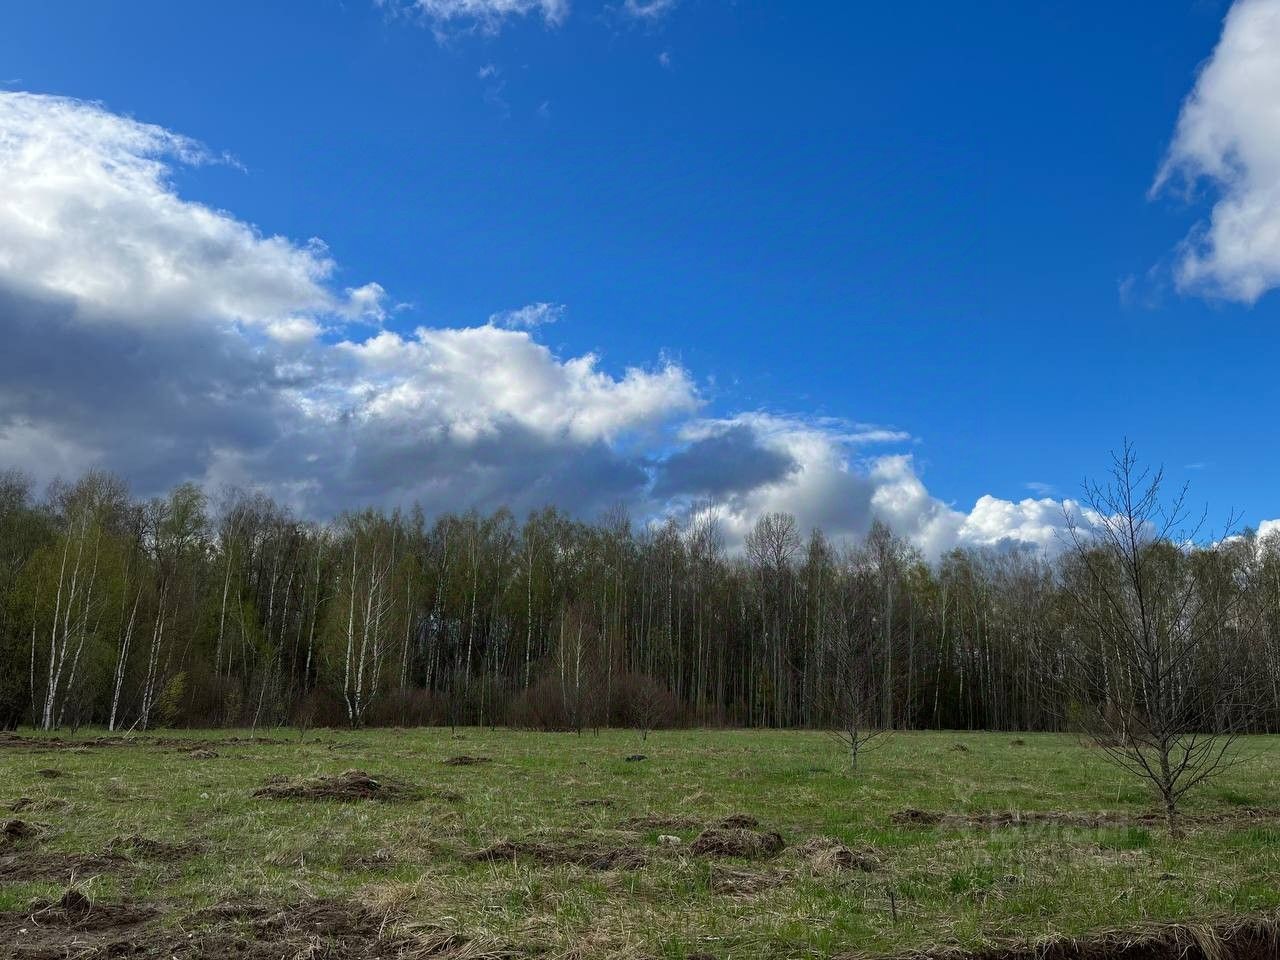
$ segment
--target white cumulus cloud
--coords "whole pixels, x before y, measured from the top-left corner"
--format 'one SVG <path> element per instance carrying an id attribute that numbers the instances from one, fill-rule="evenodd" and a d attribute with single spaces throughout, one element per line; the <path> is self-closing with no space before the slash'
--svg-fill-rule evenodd
<path id="1" fill-rule="evenodd" d="M 178 198 L 168 181 L 170 162 L 205 163 L 210 155 L 189 139 L 79 101 L 20 93 L 0 93 L 0 169 L 5 173 L 0 198 L 0 282 L 13 292 L 65 297 L 87 322 L 109 315 L 116 322 L 146 325 L 170 323 L 175 316 L 194 316 L 204 320 L 251 324 L 276 323 L 298 310 L 347 318 L 381 314 L 381 288 L 372 284 L 339 296 L 326 285 L 336 266 L 319 240 L 299 245 L 277 236 L 267 236 L 229 214 Z"/>
<path id="2" fill-rule="evenodd" d="M 420 503 L 429 511 L 508 506 L 519 512 L 551 503 L 588 518 L 620 501 L 640 516 L 661 516 L 716 502 L 731 541 L 739 543 L 762 512 L 782 510 L 837 537 L 858 537 L 881 518 L 933 558 L 954 547 L 1026 544 L 1052 550 L 1062 506 L 1049 499 L 1007 501 L 983 496 L 967 514 L 933 497 L 903 446 L 914 441 L 905 431 L 870 424 L 749 412 L 710 418 L 691 373 L 671 361 L 611 370 L 594 354 L 562 357 L 534 336 L 561 308 L 541 301 L 470 327 L 389 329 L 381 285 L 337 287 L 335 263 L 323 245 L 268 235 L 235 216 L 178 195 L 171 174 L 176 164 L 207 162 L 210 153 L 178 134 L 69 99 L 0 91 L 0 465 L 68 476 L 93 466 L 116 470 L 146 495 L 182 480 L 259 486 L 315 517 L 366 504 Z"/>
<path id="3" fill-rule="evenodd" d="M 1180 288 L 1252 303 L 1280 282 L 1280 108 L 1280 0 L 1237 0 L 1227 15 L 1219 43 L 1202 69 L 1181 111 L 1171 145 L 1152 189 L 1155 193 L 1177 179 L 1191 186 L 1205 184 L 1216 198 L 1207 222 L 1197 226 L 1182 244 L 1175 276 Z"/>

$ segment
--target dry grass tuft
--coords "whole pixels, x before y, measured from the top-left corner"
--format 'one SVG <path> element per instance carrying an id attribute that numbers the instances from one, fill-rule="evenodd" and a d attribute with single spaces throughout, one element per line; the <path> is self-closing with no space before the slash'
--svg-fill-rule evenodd
<path id="1" fill-rule="evenodd" d="M 881 868 L 880 860 L 868 851 L 855 851 L 834 838 L 816 836 L 790 849 L 787 853 L 801 860 L 811 874 L 817 876 L 829 876 L 848 871 L 873 872 Z"/>

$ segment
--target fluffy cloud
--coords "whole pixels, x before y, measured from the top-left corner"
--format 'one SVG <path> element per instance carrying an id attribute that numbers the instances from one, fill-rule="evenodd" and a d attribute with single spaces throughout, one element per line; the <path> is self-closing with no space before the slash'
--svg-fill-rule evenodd
<path id="1" fill-rule="evenodd" d="M 65 299 L 86 323 L 103 319 L 139 326 L 165 325 L 184 315 L 231 323 L 270 325 L 300 311 L 348 317 L 381 317 L 381 288 L 373 283 L 339 296 L 326 286 L 335 268 L 319 240 L 298 246 L 280 237 L 269 237 L 227 214 L 178 198 L 168 181 L 168 162 L 203 163 L 211 158 L 198 144 L 161 128 L 132 121 L 78 101 L 5 92 L 0 95 L 0 170 L 4 170 L 4 189 L 0 204 L 0 281 L 8 291 Z"/>
<path id="2" fill-rule="evenodd" d="M 474 327 L 397 331 L 383 326 L 383 291 L 375 282 L 343 291 L 334 286 L 335 265 L 320 242 L 294 243 L 178 195 L 170 177 L 175 164 L 209 162 L 208 151 L 176 134 L 67 99 L 0 92 L 0 445 L 0 467 L 15 466 L 51 476 L 103 466 L 125 475 L 140 493 L 153 493 L 180 480 L 257 486 L 315 517 L 366 504 L 421 503 L 429 511 L 509 506 L 519 512 L 552 503 L 585 517 L 623 501 L 640 517 L 679 514 L 709 500 L 717 504 L 731 542 L 739 543 L 762 512 L 784 510 L 838 538 L 860 536 L 879 517 L 934 557 L 957 545 L 1000 546 L 1014 542 L 1052 549 L 1062 507 L 1049 499 L 1009 502 L 985 496 L 966 514 L 932 497 L 903 447 L 910 435 L 878 426 L 754 413 L 708 418 L 691 374 L 673 362 L 609 373 L 594 354 L 560 358 L 530 331 L 560 308 L 539 302 Z"/>
<path id="3" fill-rule="evenodd" d="M 372 283 L 340 292 L 333 287 L 334 265 L 321 244 L 266 236 L 241 220 L 178 196 L 169 177 L 174 163 L 207 162 L 208 152 L 178 135 L 73 100 L 0 92 L 0 335 L 0 461 L 30 469 L 71 473 L 96 465 L 116 469 L 147 492 L 181 479 L 255 483 L 314 513 L 417 495 L 437 507 L 564 501 L 589 510 L 597 499 L 630 496 L 647 481 L 644 456 L 623 448 L 697 407 L 697 393 L 687 373 L 672 364 L 608 375 L 593 355 L 560 359 L 525 332 L 488 325 L 456 330 L 419 329 L 410 337 L 382 329 L 382 288 Z M 334 333 L 365 329 L 368 337 L 334 342 Z"/>
<path id="4" fill-rule="evenodd" d="M 904 432 L 871 426 L 751 413 L 720 420 L 694 421 L 681 430 L 686 445 L 659 464 L 652 493 L 661 500 L 654 508 L 670 510 L 674 504 L 698 505 L 713 501 L 730 544 L 739 545 L 761 514 L 781 510 L 795 515 L 802 530 L 819 527 L 836 540 L 861 538 L 878 519 L 915 544 L 927 558 L 936 558 L 955 547 L 996 548 L 1024 547 L 1052 553 L 1061 549 L 1066 529 L 1064 508 L 1079 516 L 1078 504 L 1047 499 L 1011 501 L 983 495 L 967 514 L 933 497 L 920 477 L 911 454 L 872 452 L 883 445 L 901 444 L 911 438 Z"/>
<path id="5" fill-rule="evenodd" d="M 333 350 L 355 361 L 333 413 L 341 411 L 372 421 L 425 431 L 428 436 L 443 432 L 465 439 L 494 434 L 508 424 L 516 424 L 539 435 L 564 438 L 583 443 L 614 440 L 624 433 L 656 427 L 676 414 L 690 412 L 697 406 L 697 395 L 686 372 L 672 364 L 651 372 L 632 367 L 619 379 L 599 371 L 597 358 L 591 354 L 561 362 L 526 333 L 486 326 L 460 329 L 418 329 L 410 340 L 387 331 L 361 343 L 341 342 Z"/>
<path id="6" fill-rule="evenodd" d="M 1227 15 L 1219 44 L 1200 72 L 1192 92 L 1183 105 L 1171 146 L 1153 187 L 1153 193 L 1177 178 L 1191 186 L 1204 181 L 1218 194 L 1207 223 L 1199 225 L 1183 243 L 1177 268 L 1178 286 L 1251 303 L 1280 282 L 1280 113 L 1275 106 L 1280 97 L 1280 0 L 1237 0 Z"/>

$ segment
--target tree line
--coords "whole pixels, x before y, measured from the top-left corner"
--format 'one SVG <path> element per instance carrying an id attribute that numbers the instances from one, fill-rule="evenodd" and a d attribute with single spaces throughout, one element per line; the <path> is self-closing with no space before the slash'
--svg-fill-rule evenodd
<path id="1" fill-rule="evenodd" d="M 741 550 L 729 551 L 713 507 L 658 524 L 633 522 L 621 509 L 588 523 L 549 508 L 520 519 L 505 510 L 426 517 L 420 510 L 351 512 L 326 523 L 307 522 L 258 492 L 227 491 L 212 499 L 188 483 L 157 499 L 136 500 L 119 478 L 96 471 L 38 494 L 24 475 L 0 473 L 0 726 L 144 728 L 160 726 L 506 724 L 575 730 L 601 725 L 658 726 L 683 723 L 842 729 L 855 749 L 870 732 L 894 728 L 1058 730 L 1087 715 L 1117 722 L 1134 703 L 1168 699 L 1196 705 L 1195 725 L 1270 731 L 1280 727 L 1280 537 L 1262 543 L 1251 533 L 1200 545 L 1177 542 L 1168 529 L 1132 541 L 1133 557 L 1086 537 L 1051 557 L 1024 550 L 955 550 L 932 564 L 882 523 L 857 542 L 837 543 L 780 512 L 760 517 Z M 1122 649 L 1132 614 L 1158 690 Z"/>

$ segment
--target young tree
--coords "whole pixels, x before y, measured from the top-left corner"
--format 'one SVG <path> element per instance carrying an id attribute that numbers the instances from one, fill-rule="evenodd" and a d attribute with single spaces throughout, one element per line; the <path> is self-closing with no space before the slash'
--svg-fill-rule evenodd
<path id="1" fill-rule="evenodd" d="M 1185 488 L 1166 503 L 1161 497 L 1163 473 L 1140 466 L 1132 444 L 1125 442 L 1104 483 L 1086 482 L 1084 502 L 1089 527 L 1072 511 L 1066 515 L 1075 568 L 1066 571 L 1065 582 L 1081 624 L 1069 679 L 1069 695 L 1080 710 L 1084 726 L 1107 758 L 1119 768 L 1148 782 L 1161 800 L 1171 834 L 1179 835 L 1178 806 L 1187 792 L 1221 773 L 1237 760 L 1232 748 L 1251 714 L 1247 671 L 1218 639 L 1238 629 L 1245 583 L 1242 577 L 1218 578 L 1218 589 L 1210 593 L 1194 569 L 1200 552 L 1191 548 L 1203 532 L 1204 518 L 1189 524 Z"/>
<path id="2" fill-rule="evenodd" d="M 866 616 L 865 611 L 876 606 L 882 590 L 879 570 L 875 577 L 850 575 L 865 563 L 863 558 L 852 554 L 845 562 L 846 571 L 833 622 L 821 635 L 827 709 L 837 737 L 849 752 L 851 770 L 857 771 L 862 751 L 891 729 L 891 713 L 885 708 L 884 701 L 893 702 L 892 690 L 884 687 L 884 667 L 876 661 L 886 655 L 878 635 L 876 618 Z"/>

